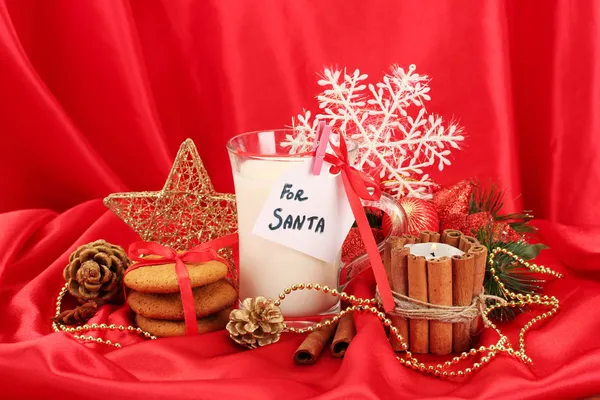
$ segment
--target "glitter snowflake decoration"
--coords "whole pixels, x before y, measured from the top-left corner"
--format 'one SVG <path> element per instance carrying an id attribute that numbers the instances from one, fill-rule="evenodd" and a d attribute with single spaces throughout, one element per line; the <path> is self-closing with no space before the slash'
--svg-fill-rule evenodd
<path id="1" fill-rule="evenodd" d="M 436 165 L 440 171 L 451 163 L 449 157 L 452 149 L 459 149 L 458 143 L 464 139 L 461 128 L 453 123 L 445 125 L 440 116 L 427 113 L 424 103 L 431 99 L 429 95 L 428 76 L 415 73 L 415 66 L 411 65 L 407 71 L 398 66 L 392 66 L 391 73 L 384 76 L 381 82 L 374 85 L 366 83 L 368 76 L 356 69 L 351 75 L 343 71 L 326 69 L 318 84 L 326 89 L 317 96 L 322 113 L 316 115 L 311 121 L 311 111 L 305 111 L 292 120 L 294 131 L 282 145 L 290 147 L 290 154 L 310 149 L 319 120 L 325 121 L 335 129 L 358 142 L 358 152 L 353 166 L 380 180 L 383 188 L 396 197 L 407 196 L 431 198 L 431 187 L 435 184 L 425 172 L 424 168 Z"/>

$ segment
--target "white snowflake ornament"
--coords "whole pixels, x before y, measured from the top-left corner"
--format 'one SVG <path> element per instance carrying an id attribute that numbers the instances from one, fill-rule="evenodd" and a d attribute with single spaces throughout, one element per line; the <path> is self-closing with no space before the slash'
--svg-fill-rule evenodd
<path id="1" fill-rule="evenodd" d="M 317 96 L 322 114 L 317 114 L 311 122 L 311 111 L 306 111 L 291 122 L 295 131 L 283 145 L 290 147 L 290 154 L 309 150 L 319 121 L 325 121 L 335 129 L 358 142 L 358 153 L 354 162 L 355 167 L 381 180 L 384 189 L 396 197 L 407 196 L 431 198 L 431 187 L 435 184 L 422 169 L 435 165 L 441 170 L 451 164 L 449 157 L 452 149 L 459 149 L 458 142 L 463 141 L 462 128 L 453 123 L 446 125 L 440 116 L 427 113 L 423 103 L 431 99 L 429 95 L 428 76 L 415 73 L 415 66 L 411 65 L 407 71 L 398 66 L 392 66 L 391 73 L 384 76 L 381 82 L 374 85 L 365 83 L 368 77 L 357 69 L 351 74 L 337 70 L 326 69 L 318 84 L 326 89 Z"/>

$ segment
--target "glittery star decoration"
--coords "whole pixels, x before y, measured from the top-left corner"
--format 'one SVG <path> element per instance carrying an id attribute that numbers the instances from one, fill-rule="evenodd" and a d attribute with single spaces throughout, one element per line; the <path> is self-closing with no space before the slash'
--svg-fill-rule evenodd
<path id="1" fill-rule="evenodd" d="M 162 244 L 177 250 L 186 250 L 199 244 L 233 233 L 237 232 L 237 217 L 235 195 L 216 192 L 192 140 L 188 138 L 180 147 L 170 173 L 162 190 L 154 192 L 131 192 L 111 194 L 104 199 L 104 204 L 136 232 L 143 240 Z M 231 248 L 220 250 L 221 255 L 232 261 Z"/>
<path id="2" fill-rule="evenodd" d="M 469 180 L 463 180 L 452 186 L 442 189 L 436 192 L 433 196 L 432 202 L 439 216 L 440 221 L 443 221 L 453 215 L 458 214 L 467 216 L 469 209 L 470 199 L 473 192 L 473 183 Z"/>

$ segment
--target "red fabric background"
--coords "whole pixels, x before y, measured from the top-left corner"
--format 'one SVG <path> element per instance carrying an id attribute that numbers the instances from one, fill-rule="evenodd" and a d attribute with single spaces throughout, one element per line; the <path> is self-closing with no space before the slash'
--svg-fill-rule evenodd
<path id="1" fill-rule="evenodd" d="M 600 3 L 592 0 L 566 1 L 295 1 L 25 0 L 0 0 L 0 124 L 2 139 L 0 217 L 0 376 L 2 398 L 216 398 L 220 396 L 243 398 L 385 398 L 389 397 L 498 398 L 575 398 L 600 393 L 600 311 L 599 192 L 600 182 L 600 113 Z M 100 238 L 126 246 L 137 236 L 104 208 L 100 199 L 112 192 L 160 189 L 179 145 L 187 136 L 193 138 L 218 191 L 233 191 L 225 145 L 228 138 L 244 131 L 289 125 L 291 117 L 305 108 L 315 109 L 317 72 L 327 65 L 356 68 L 376 78 L 392 64 L 417 64 L 417 71 L 433 76 L 430 111 L 459 118 L 469 138 L 446 172 L 432 174 L 444 185 L 468 177 L 493 178 L 509 189 L 507 211 L 525 207 L 536 211 L 542 240 L 553 248 L 538 260 L 566 274 L 567 279 L 548 285 L 548 292 L 561 298 L 561 313 L 528 336 L 528 351 L 536 364 L 530 368 L 503 356 L 474 376 L 460 382 L 440 381 L 413 372 L 397 364 L 378 322 L 370 317 L 357 317 L 359 333 L 343 362 L 324 355 L 313 368 L 294 367 L 291 355 L 302 338 L 285 335 L 279 344 L 249 352 L 239 351 L 222 331 L 197 337 L 144 342 L 128 336 L 112 338 L 131 345 L 121 350 L 78 343 L 65 334 L 51 334 L 50 322 L 68 254 L 79 245 Z M 104 307 L 94 322 L 130 323 L 125 309 Z M 504 328 L 514 335 L 527 315 Z M 483 340 L 491 343 L 495 336 L 487 331 Z M 358 294 L 370 295 L 362 285 Z"/>

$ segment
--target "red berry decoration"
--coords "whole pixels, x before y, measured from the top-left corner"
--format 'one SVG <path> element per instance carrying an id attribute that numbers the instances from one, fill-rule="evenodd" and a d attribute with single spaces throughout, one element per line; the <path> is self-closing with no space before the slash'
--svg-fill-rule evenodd
<path id="1" fill-rule="evenodd" d="M 440 218 L 440 233 L 447 229 L 451 229 L 458 230 L 469 235 L 472 233 L 466 233 L 466 229 L 468 218 L 468 216 L 463 214 L 452 214 L 443 219 Z"/>
<path id="2" fill-rule="evenodd" d="M 472 236 L 477 234 L 480 229 L 488 229 L 491 223 L 493 223 L 494 219 L 493 215 L 486 211 L 468 215 L 466 218 L 466 222 L 464 226 L 460 229 L 464 234 Z"/>
<path id="3" fill-rule="evenodd" d="M 513 242 L 517 242 L 523 240 L 523 236 L 514 230 L 509 224 L 505 223 L 495 222 L 493 229 L 493 237 L 494 241 L 500 241 L 506 243 Z"/>
<path id="4" fill-rule="evenodd" d="M 398 201 L 405 211 L 407 218 L 407 233 L 414 235 L 418 235 L 422 230 L 429 230 L 437 232 L 440 228 L 438 214 L 434 206 L 431 202 L 422 199 L 411 197 L 402 197 Z"/>

